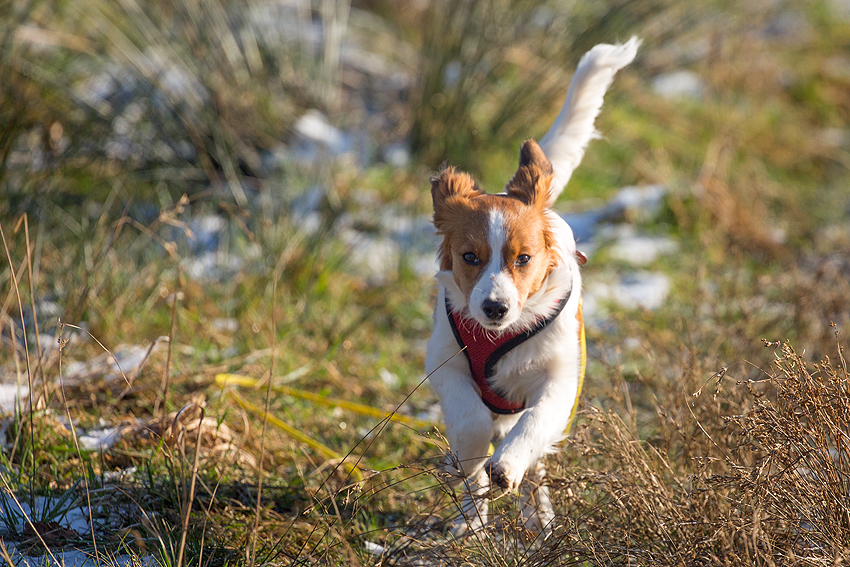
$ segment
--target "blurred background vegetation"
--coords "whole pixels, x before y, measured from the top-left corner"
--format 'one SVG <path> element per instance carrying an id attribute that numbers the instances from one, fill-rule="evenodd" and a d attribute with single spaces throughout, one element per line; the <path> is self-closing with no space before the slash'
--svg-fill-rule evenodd
<path id="1" fill-rule="evenodd" d="M 137 432 L 106 452 L 74 452 L 60 414 L 81 427 L 123 423 L 156 430 L 189 403 L 206 404 L 208 414 L 231 428 L 240 457 L 213 460 L 205 480 L 223 489 L 199 495 L 212 528 L 207 562 L 239 562 L 251 532 L 242 522 L 256 501 L 255 470 L 244 455 L 256 456 L 275 496 L 263 516 L 261 544 L 269 560 L 366 554 L 314 541 L 317 531 L 353 540 L 418 516 L 427 498 L 377 487 L 361 506 L 337 501 L 341 480 L 326 487 L 327 461 L 277 431 L 260 435 L 261 419 L 223 395 L 214 378 L 222 371 L 278 380 L 392 411 L 420 381 L 432 307 L 434 239 L 429 229 L 428 175 L 446 162 L 468 170 L 492 192 L 513 173 L 521 140 L 542 136 L 557 114 L 576 62 L 592 45 L 643 38 L 637 61 L 619 74 L 596 124 L 604 139 L 593 143 L 557 208 L 575 215 L 598 210 L 624 186 L 661 186 L 662 208 L 649 219 L 626 218 L 645 232 L 674 237 L 679 251 L 652 264 L 672 282 L 669 298 L 660 309 L 610 307 L 590 330 L 589 404 L 621 415 L 627 432 L 664 453 L 665 482 L 689 484 L 695 456 L 719 459 L 692 419 L 724 427 L 722 417 L 754 407 L 741 387 L 691 413 L 683 401 L 719 369 L 733 367 L 740 383 L 755 379 L 772 358 L 759 339 L 790 340 L 812 361 L 836 354 L 833 321 L 846 333 L 850 284 L 850 8 L 840 0 L 756 0 L 751 2 L 450 0 L 172 0 L 0 0 L 0 217 L 5 255 L 0 275 L 0 383 L 29 383 L 32 404 L 12 418 L 5 460 L 13 492 L 66 490 L 81 473 L 91 480 L 132 465 L 149 470 L 137 508 L 176 510 L 144 534 L 180 534 L 182 493 L 175 489 L 156 500 L 149 489 L 163 483 L 181 487 L 194 477 L 174 464 L 181 454 Z M 764 550 L 750 521 L 728 524 L 729 538 L 684 532 L 622 532 L 602 550 L 568 540 L 575 557 L 596 561 L 627 540 L 665 542 L 670 565 L 691 552 L 757 562 L 790 557 Z M 344 455 L 375 423 L 277 395 L 269 410 Z M 368 466 L 380 471 L 440 458 L 433 439 L 391 427 L 368 445 Z M 131 346 L 148 353 L 128 378 L 86 364 L 109 351 L 116 360 Z M 588 291 L 628 270 L 602 247 L 586 268 Z M 405 405 L 405 413 L 435 421 L 434 396 L 423 387 Z M 127 514 L 121 529 L 137 525 L 138 509 Z M 576 474 L 569 456 L 560 480 Z M 583 518 L 580 502 L 563 506 Z M 312 507 L 327 488 L 331 501 Z M 261 390 L 246 393 L 262 406 Z M 160 554 L 179 564 L 174 549 Z"/>

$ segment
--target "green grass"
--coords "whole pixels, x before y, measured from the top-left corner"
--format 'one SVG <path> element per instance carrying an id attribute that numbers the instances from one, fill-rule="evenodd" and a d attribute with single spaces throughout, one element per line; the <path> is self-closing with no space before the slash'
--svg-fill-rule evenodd
<path id="1" fill-rule="evenodd" d="M 847 377 L 840 349 L 848 324 L 847 143 L 824 143 L 826 128 L 846 132 L 850 98 L 842 69 L 850 42 L 850 23 L 830 15 L 827 3 L 807 2 L 802 6 L 693 6 L 682 1 L 582 3 L 565 12 L 554 4 L 548 28 L 527 2 L 436 2 L 416 14 L 381 1 L 358 3 L 346 18 L 351 36 L 417 77 L 402 100 L 381 101 L 398 135 L 411 139 L 415 157 L 405 170 L 379 164 L 360 169 L 341 161 L 263 171 L 258 156 L 289 138 L 292 122 L 307 108 L 322 108 L 337 125 L 350 126 L 363 116 L 345 94 L 359 74 L 324 67 L 339 44 L 312 51 L 293 43 L 269 44 L 241 34 L 241 5 L 224 0 L 142 4 L 88 1 L 84 6 L 59 2 L 0 9 L 0 163 L 0 221 L 8 250 L 0 269 L 3 376 L 32 382 L 34 405 L 9 418 L 1 457 L 6 529 L 16 514 L 7 497 L 49 496 L 58 508 L 32 521 L 54 519 L 73 502 L 92 501 L 110 526 L 73 542 L 88 551 L 153 555 L 162 565 L 375 564 L 365 542 L 385 545 L 388 563 L 413 564 L 417 558 L 463 565 L 576 564 L 821 564 L 842 555 L 842 506 L 812 515 L 794 484 L 840 504 L 847 495 L 842 483 L 811 484 L 809 476 L 760 476 L 771 464 L 805 456 L 805 447 L 788 445 L 795 413 L 781 413 L 788 396 L 822 401 L 800 364 L 830 359 L 813 374 L 829 393 Z M 390 208 L 411 216 L 429 215 L 428 175 L 444 161 L 466 168 L 490 190 L 498 190 L 514 170 L 520 141 L 546 132 L 578 57 L 594 43 L 625 39 L 633 33 L 645 39 L 637 62 L 619 74 L 596 125 L 604 139 L 593 143 L 558 208 L 565 210 L 601 203 L 623 185 L 662 183 L 671 189 L 660 217 L 641 229 L 675 234 L 682 250 L 654 264 L 674 281 L 671 300 L 656 312 L 612 310 L 608 325 L 591 331 L 585 411 L 566 450 L 549 461 L 559 516 L 554 538 L 535 549 L 517 548 L 512 497 L 499 497 L 506 524 L 475 539 L 454 540 L 445 534 L 454 496 L 441 485 L 437 469 L 446 447 L 436 428 L 413 428 L 275 393 L 268 401 L 270 413 L 337 453 L 360 459 L 362 481 L 332 460 L 240 406 L 214 382 L 221 372 L 265 379 L 390 411 L 428 416 L 436 396 L 420 382 L 436 287 L 405 259 L 381 281 L 349 270 L 350 248 L 332 227 L 346 217 L 374 219 Z M 160 87 L 163 80 L 137 57 L 153 48 L 212 94 L 207 104 L 172 99 L 160 106 L 152 90 L 138 94 L 147 140 L 188 143 L 194 158 L 157 154 L 145 161 L 116 159 L 93 141 L 106 139 L 125 107 L 82 102 L 75 89 L 85 72 L 119 63 L 133 80 Z M 201 213 L 222 213 L 229 221 L 223 235 L 230 250 L 251 251 L 243 268 L 211 282 L 193 280 L 186 271 L 188 222 Z M 147 345 L 171 334 L 174 342 L 160 341 L 133 384 L 96 375 L 59 387 L 73 361 L 90 360 L 123 344 Z M 664 101 L 650 87 L 654 75 L 681 67 L 696 71 L 706 83 L 700 100 Z M 123 423 L 129 428 L 120 444 L 102 453 L 80 449 L 67 420 L 83 429 Z M 288 217 L 288 203 L 318 184 L 323 187 L 319 233 L 307 233 Z M 65 342 L 40 360 L 32 334 L 23 348 L 20 317 L 37 304 L 40 331 Z M 784 12 L 802 11 L 803 38 L 788 40 L 764 32 Z M 828 461 L 829 441 L 820 440 L 811 463 L 832 475 L 847 474 L 847 460 Z M 66 35 L 44 35 L 63 47 L 37 49 L 21 25 Z M 596 260 L 586 266 L 588 281 L 613 275 L 623 267 Z M 257 408 L 266 406 L 266 389 L 241 387 L 237 392 Z M 281 197 L 274 207 L 243 200 L 241 189 Z M 135 475 L 105 489 L 105 474 L 133 466 Z M 445 84 L 445 67 L 456 63 L 463 72 L 456 86 Z M 47 299 L 62 307 L 61 323 L 38 302 Z M 760 340 L 791 340 L 799 355 L 786 346 L 765 348 Z M 839 432 L 846 417 L 836 409 L 833 423 Z M 783 454 L 771 449 L 771 439 L 789 446 Z M 775 227 L 785 231 L 784 242 L 771 239 Z M 206 407 L 202 427 L 194 403 Z M 695 44 L 706 56 L 689 58 Z M 841 330 L 838 347 L 830 321 Z"/>

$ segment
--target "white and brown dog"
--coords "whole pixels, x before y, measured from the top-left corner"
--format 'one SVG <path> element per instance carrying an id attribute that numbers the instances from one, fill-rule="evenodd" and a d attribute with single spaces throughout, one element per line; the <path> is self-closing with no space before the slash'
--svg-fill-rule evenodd
<path id="1" fill-rule="evenodd" d="M 597 45 L 581 59 L 558 117 L 539 145 L 532 139 L 522 144 L 518 169 L 501 194 L 482 193 L 470 175 L 448 166 L 431 180 L 435 228 L 443 239 L 439 251 L 439 290 L 433 331 L 425 360 L 430 382 L 439 396 L 453 457 L 446 469 L 465 486 L 461 515 L 453 528 L 456 534 L 487 523 L 487 493 L 491 482 L 507 490 L 522 489 L 524 525 L 536 533 L 545 531 L 553 516 L 547 489 L 539 483 L 543 473 L 540 457 L 554 451 L 567 432 L 574 413 L 584 373 L 580 264 L 584 263 L 569 225 L 550 209 L 583 156 L 587 143 L 597 135 L 593 124 L 616 72 L 634 59 L 640 41 L 634 38 L 622 45 Z M 490 443 L 500 441 L 497 450 L 488 458 Z M 464 347 L 465 356 L 456 354 Z"/>

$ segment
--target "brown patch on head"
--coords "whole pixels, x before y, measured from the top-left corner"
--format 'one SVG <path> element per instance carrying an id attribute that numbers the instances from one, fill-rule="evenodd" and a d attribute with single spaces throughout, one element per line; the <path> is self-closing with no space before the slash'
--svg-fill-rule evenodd
<path id="1" fill-rule="evenodd" d="M 546 216 L 549 183 L 552 177 L 550 164 L 535 142 L 531 141 L 523 145 L 519 169 L 508 185 L 507 195 L 490 195 L 480 191 L 470 176 L 449 167 L 432 179 L 432 196 L 434 207 L 434 225 L 443 239 L 439 253 L 441 270 L 451 270 L 455 281 L 469 301 L 472 291 L 495 257 L 500 263 L 494 265 L 499 272 L 508 273 L 517 291 L 518 308 L 521 310 L 527 298 L 540 289 L 547 275 L 556 262 L 554 250 L 554 237 Z M 499 242 L 500 250 L 490 250 L 494 242 Z"/>
<path id="2" fill-rule="evenodd" d="M 435 208 L 435 216 L 439 215 L 439 206 L 451 204 L 452 199 L 461 199 L 474 197 L 482 194 L 473 179 L 469 174 L 458 170 L 452 166 L 449 166 L 436 175 L 432 177 L 431 182 L 432 186 L 431 190 L 433 203 Z"/>
<path id="3" fill-rule="evenodd" d="M 431 179 L 431 190 L 434 213 L 433 221 L 438 233 L 445 238 L 439 250 L 441 270 L 450 270 L 453 266 L 450 252 L 451 244 L 451 235 L 458 231 L 452 229 L 463 212 L 468 210 L 471 199 L 483 194 L 478 188 L 471 176 L 452 167 L 448 167 Z"/>

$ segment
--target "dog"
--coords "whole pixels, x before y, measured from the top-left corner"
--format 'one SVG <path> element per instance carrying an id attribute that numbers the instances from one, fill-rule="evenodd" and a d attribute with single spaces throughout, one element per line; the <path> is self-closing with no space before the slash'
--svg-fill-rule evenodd
<path id="1" fill-rule="evenodd" d="M 445 465 L 454 486 L 463 483 L 460 513 L 451 530 L 458 536 L 488 522 L 488 493 L 491 483 L 510 492 L 520 489 L 524 527 L 538 534 L 546 531 L 554 516 L 547 489 L 542 483 L 545 472 L 540 457 L 553 452 L 569 431 L 582 385 L 585 368 L 580 266 L 586 259 L 578 249 L 570 226 L 551 208 L 581 160 L 588 143 L 598 135 L 593 124 L 616 72 L 633 61 L 640 43 L 635 36 L 623 45 L 597 45 L 581 58 L 559 115 L 539 144 L 531 138 L 521 145 L 518 169 L 501 194 L 488 194 L 481 190 L 470 175 L 448 166 L 431 178 L 435 230 L 442 241 L 439 248 L 438 292 L 433 331 L 426 352 L 426 374 L 439 399 L 452 454 Z M 492 456 L 487 455 L 492 442 L 499 444 Z"/>

